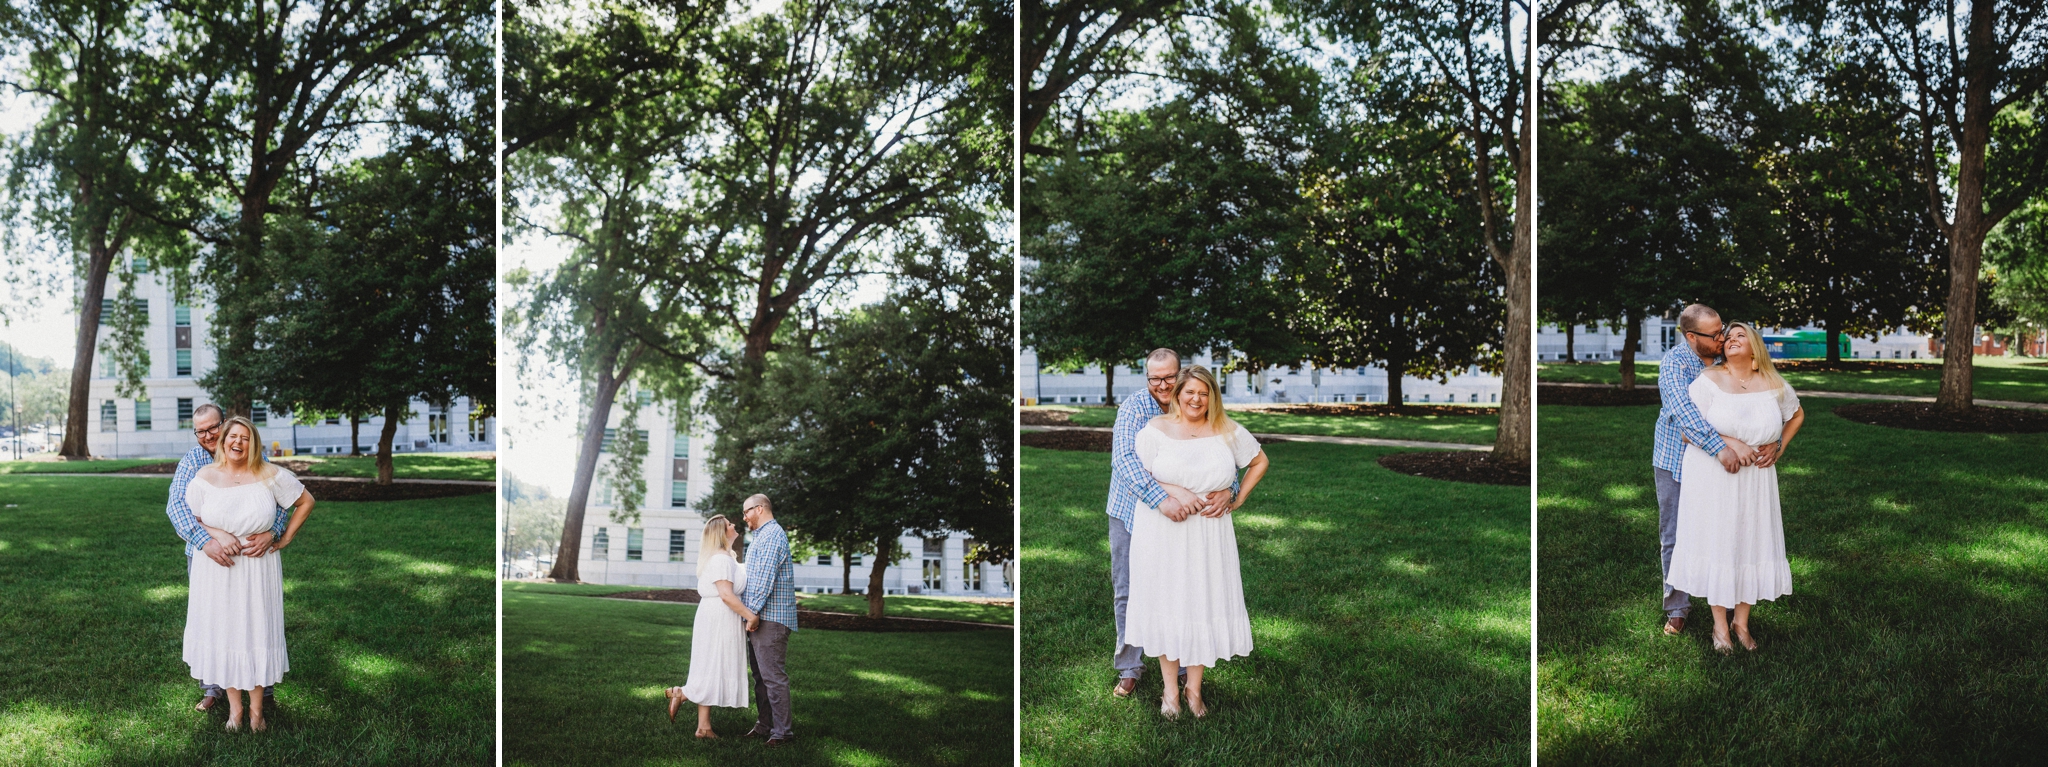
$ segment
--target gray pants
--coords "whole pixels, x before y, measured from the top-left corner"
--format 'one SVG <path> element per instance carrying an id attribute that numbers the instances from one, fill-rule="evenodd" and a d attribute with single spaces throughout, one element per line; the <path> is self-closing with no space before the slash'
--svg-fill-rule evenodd
<path id="1" fill-rule="evenodd" d="M 1678 509 L 1681 483 L 1667 469 L 1653 469 L 1659 513 L 1662 572 L 1666 579 L 1663 592 L 1662 609 L 1667 617 L 1687 617 L 1690 607 L 1690 595 L 1674 588 L 1668 583 L 1669 570 L 1676 540 L 1678 519 Z"/>
<path id="2" fill-rule="evenodd" d="M 1140 648 L 1124 643 L 1126 615 L 1130 589 L 1129 554 L 1131 535 L 1122 522 L 1111 516 L 1108 520 L 1113 590 L 1113 601 L 1115 624 L 1117 635 L 1117 648 L 1112 663 L 1121 678 L 1141 678 L 1144 665 Z"/>
<path id="3" fill-rule="evenodd" d="M 216 685 L 208 684 L 202 681 L 200 684 L 204 697 L 221 697 L 224 693 L 224 689 Z M 275 699 L 275 686 L 264 687 L 264 702 L 266 707 L 273 706 Z M 193 560 L 191 556 L 187 554 L 188 570 L 188 583 Z"/>
<path id="4" fill-rule="evenodd" d="M 753 693 L 758 714 L 754 730 L 767 732 L 771 739 L 787 739 L 792 737 L 791 700 L 788 679 L 785 670 L 785 659 L 790 630 L 787 626 L 763 618 L 755 631 L 748 634 L 749 664 L 754 676 Z"/>

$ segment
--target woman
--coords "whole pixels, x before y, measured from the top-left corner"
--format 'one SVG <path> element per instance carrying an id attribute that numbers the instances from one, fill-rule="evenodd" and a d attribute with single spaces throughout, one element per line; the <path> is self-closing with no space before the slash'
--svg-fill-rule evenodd
<path id="1" fill-rule="evenodd" d="M 1253 643 L 1239 570 L 1239 560 L 1230 513 L 1242 506 L 1267 469 L 1268 460 L 1251 434 L 1224 414 L 1214 376 L 1202 366 L 1190 366 L 1179 375 L 1166 413 L 1151 420 L 1137 436 L 1135 447 L 1139 460 L 1168 493 L 1192 509 L 1199 495 L 1231 487 L 1239 468 L 1246 468 L 1241 486 L 1227 508 L 1217 507 L 1206 513 L 1169 516 L 1142 503 L 1135 511 L 1130 557 L 1130 591 L 1127 616 L 1127 643 L 1158 657 L 1165 686 L 1160 713 L 1173 720 L 1180 716 L 1180 690 L 1173 682 L 1185 666 L 1188 709 L 1199 719 L 1208 713 L 1201 694 L 1203 671 L 1221 660 L 1250 653 Z"/>
<path id="2" fill-rule="evenodd" d="M 238 556 L 225 568 L 208 557 L 192 557 L 183 657 L 197 680 L 224 688 L 230 705 L 226 730 L 238 732 L 244 706 L 243 691 L 249 691 L 249 729 L 260 732 L 268 730 L 263 714 L 263 690 L 277 683 L 288 669 L 282 602 L 281 556 Z M 200 470 L 186 489 L 186 502 L 200 523 L 215 537 L 244 539 L 270 529 L 280 505 L 295 509 L 282 536 L 270 548 L 275 553 L 289 546 L 315 502 L 292 473 L 264 460 L 257 428 L 246 417 L 229 418 L 212 463 Z"/>
<path id="3" fill-rule="evenodd" d="M 698 720 L 696 738 L 718 738 L 710 722 L 711 707 L 748 707 L 746 633 L 758 624 L 759 617 L 742 602 L 737 593 L 745 587 L 745 570 L 737 562 L 733 549 L 738 537 L 734 526 L 726 517 L 714 516 L 707 522 L 701 543 L 697 575 L 700 595 L 706 583 L 714 585 L 717 598 L 700 601 L 693 623 L 691 655 L 686 685 L 667 689 L 671 722 L 682 702 L 697 702 Z"/>
<path id="4" fill-rule="evenodd" d="M 1754 329 L 1745 323 L 1730 323 L 1723 351 L 1725 362 L 1708 368 L 1688 389 L 1703 418 L 1719 432 L 1758 447 L 1778 443 L 1776 450 L 1730 475 L 1715 458 L 1696 445 L 1687 445 L 1682 471 L 1683 482 L 1669 582 L 1672 587 L 1707 599 L 1714 617 L 1713 649 L 1723 654 L 1731 653 L 1729 610 L 1733 608 L 1733 632 L 1747 651 L 1758 649 L 1749 631 L 1750 607 L 1756 602 L 1791 594 L 1791 575 L 1785 549 L 1775 465 L 1803 423 L 1804 413 L 1795 393 L 1775 370 Z"/>

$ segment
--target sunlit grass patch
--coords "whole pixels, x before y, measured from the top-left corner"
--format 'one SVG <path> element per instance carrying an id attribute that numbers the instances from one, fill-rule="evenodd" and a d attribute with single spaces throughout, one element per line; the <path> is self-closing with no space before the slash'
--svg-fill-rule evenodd
<path id="1" fill-rule="evenodd" d="M 1473 407 L 1472 414 L 1356 417 L 1345 416 L 1299 415 L 1273 412 L 1233 410 L 1229 416 L 1254 433 L 1292 434 L 1483 444 L 1493 443 L 1498 422 L 1497 409 Z M 1077 426 L 1107 427 L 1114 423 L 1117 410 L 1105 407 L 1060 408 L 1069 414 L 1070 422 Z"/>

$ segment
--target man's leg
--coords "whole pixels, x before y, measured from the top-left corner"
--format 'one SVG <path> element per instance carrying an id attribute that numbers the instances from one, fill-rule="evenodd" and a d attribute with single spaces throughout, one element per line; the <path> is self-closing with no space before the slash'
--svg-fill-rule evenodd
<path id="1" fill-rule="evenodd" d="M 1113 592 L 1113 605 L 1117 647 L 1113 659 L 1113 665 L 1121 679 L 1136 679 L 1142 677 L 1143 661 L 1141 649 L 1125 643 L 1126 612 L 1129 595 L 1129 552 L 1131 535 L 1120 520 L 1108 517 Z"/>
<path id="2" fill-rule="evenodd" d="M 1660 537 L 1662 572 L 1666 579 L 1662 604 L 1662 610 L 1667 618 L 1683 618 L 1688 615 L 1690 606 L 1689 595 L 1670 586 L 1668 578 L 1677 532 L 1678 506 L 1681 483 L 1674 478 L 1670 471 L 1659 468 L 1653 469 L 1655 480 L 1655 489 L 1660 515 Z"/>
<path id="3" fill-rule="evenodd" d="M 784 665 L 789 634 L 789 628 L 777 622 L 762 620 L 757 630 L 749 635 L 750 656 L 756 674 L 757 714 L 756 729 L 766 730 L 770 739 L 787 739 L 793 737 L 790 691 Z"/>

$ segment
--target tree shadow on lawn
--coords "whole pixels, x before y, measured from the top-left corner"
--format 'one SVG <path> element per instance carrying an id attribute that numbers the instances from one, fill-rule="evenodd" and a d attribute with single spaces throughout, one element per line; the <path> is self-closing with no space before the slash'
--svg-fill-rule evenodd
<path id="1" fill-rule="evenodd" d="M 162 513 L 167 480 L 0 479 L 0 497 L 18 504 L 0 526 L 0 586 L 10 597 L 0 608 L 0 648 L 14 673 L 0 677 L 0 717 L 45 723 L 8 748 L 29 762 L 115 764 L 428 764 L 485 762 L 491 753 L 494 670 L 489 497 L 378 504 L 321 504 L 284 553 L 286 634 L 292 664 L 277 692 L 280 702 L 269 733 L 232 735 L 222 731 L 223 714 L 191 711 L 199 690 L 180 657 L 188 591 L 181 545 Z"/>
<path id="2" fill-rule="evenodd" d="M 2037 706 L 2048 697 L 2048 670 L 2033 662 L 2048 648 L 2048 473 L 2041 466 L 2048 435 L 1950 434 L 1889 429 L 1846 421 L 1831 411 L 1848 400 L 1803 399 L 1809 418 L 1780 469 L 1787 549 L 1794 575 L 1794 594 L 1755 607 L 1751 629 L 1762 651 L 1721 658 L 1709 650 L 1711 614 L 1698 598 L 1685 636 L 1662 637 L 1658 609 L 1657 511 L 1648 459 L 1656 407 L 1543 409 L 1539 509 L 1541 759 L 1563 763 L 1639 763 L 1664 760 L 1924 762 L 1928 755 L 2000 763 L 2032 759 L 2023 746 L 2048 740 Z"/>
<path id="3" fill-rule="evenodd" d="M 1108 483 L 1107 455 L 1028 450 L 1024 454 L 1024 572 L 1030 599 L 1022 600 L 1025 761 L 1030 764 L 1299 760 L 1314 763 L 1503 761 L 1527 758 L 1528 640 L 1527 490 L 1442 482 L 1399 475 L 1373 463 L 1387 449 L 1301 443 L 1267 445 L 1274 466 L 1252 500 L 1234 519 L 1256 649 L 1247 657 L 1221 662 L 1204 680 L 1210 718 L 1169 723 L 1156 713 L 1160 686 L 1155 658 L 1146 658 L 1145 680 L 1131 701 L 1110 698 L 1114 633 L 1104 501 Z"/>
<path id="4" fill-rule="evenodd" d="M 716 708 L 711 719 L 722 740 L 694 739 L 695 706 L 685 704 L 673 724 L 667 721 L 664 688 L 686 681 L 696 605 L 621 602 L 568 596 L 508 592 L 505 597 L 505 721 L 507 764 L 782 764 L 841 763 L 976 764 L 1006 762 L 1011 752 L 1011 635 L 1005 631 L 933 633 L 877 633 L 801 629 L 792 636 L 786 668 L 790 675 L 796 744 L 771 752 L 758 740 L 739 738 L 755 721 L 755 709 Z"/>

